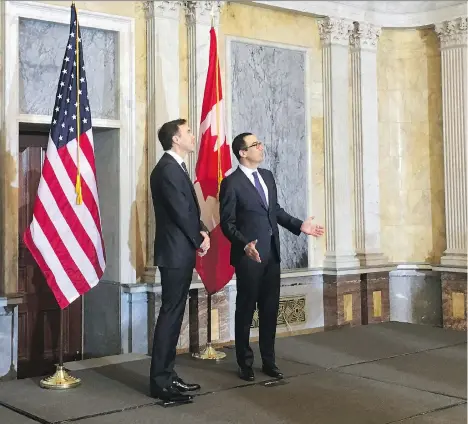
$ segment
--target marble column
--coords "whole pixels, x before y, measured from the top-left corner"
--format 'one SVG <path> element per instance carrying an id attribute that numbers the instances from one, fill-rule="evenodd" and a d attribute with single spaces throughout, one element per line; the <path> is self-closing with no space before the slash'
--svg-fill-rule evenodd
<path id="1" fill-rule="evenodd" d="M 352 238 L 351 197 L 349 180 L 351 176 L 349 166 L 348 100 L 348 66 L 349 32 L 352 28 L 352 23 L 346 20 L 331 18 L 326 18 L 318 22 L 320 35 L 323 45 L 322 55 L 323 59 L 324 101 L 324 128 L 325 162 L 326 238 L 327 248 L 324 263 L 324 269 L 352 269 L 360 266 L 353 247 Z"/>
<path id="2" fill-rule="evenodd" d="M 180 117 L 180 93 L 179 68 L 180 64 L 179 49 L 179 28 L 180 2 L 172 1 L 147 1 L 145 5 L 147 16 L 147 105 L 148 115 L 147 124 L 148 146 L 148 175 L 150 174 L 163 152 L 162 148 L 157 137 L 157 131 L 163 123 Z M 155 231 L 155 218 L 152 203 L 151 191 L 148 184 L 148 225 L 147 264 L 152 266 L 154 254 L 153 249 L 153 242 Z"/>
<path id="3" fill-rule="evenodd" d="M 5 77 L 4 73 L 5 59 L 5 2 L 0 2 L 0 169 L 2 169 L 0 177 L 0 251 L 0 293 L 4 293 L 7 291 L 6 283 L 7 279 L 5 263 L 5 236 L 4 227 L 5 229 L 4 213 L 3 209 L 6 205 L 4 184 L 4 168 L 5 156 L 4 152 L 6 148 L 5 144 L 6 140 L 5 129 L 5 92 L 4 85 Z"/>
<path id="4" fill-rule="evenodd" d="M 380 28 L 367 23 L 355 22 L 353 30 L 350 35 L 352 80 L 352 117 L 354 165 L 354 179 L 355 193 L 354 210 L 355 240 L 356 252 L 361 266 L 366 267 L 384 264 L 387 260 L 381 252 L 380 239 L 380 204 L 379 181 L 379 153 L 378 112 L 377 85 L 377 43 L 381 32 Z"/>
<path id="5" fill-rule="evenodd" d="M 442 75 L 443 123 L 445 186 L 445 203 L 447 247 L 441 260 L 442 266 L 467 268 L 467 236 L 468 214 L 467 177 L 467 145 L 468 141 L 467 104 L 468 99 L 467 90 L 467 17 L 462 17 L 451 21 L 446 21 L 436 25 L 436 31 L 440 38 Z"/>
<path id="6" fill-rule="evenodd" d="M 467 88 L 467 45 L 468 21 L 467 17 L 462 17 L 436 24 L 435 28 L 440 38 L 441 57 L 444 157 L 445 199 L 446 231 L 447 247 L 441 260 L 442 300 L 443 322 L 444 327 L 466 331 L 467 327 L 467 239 L 468 211 L 467 174 L 467 147 L 468 139 L 467 104 L 468 97 Z"/>
<path id="7" fill-rule="evenodd" d="M 197 139 L 197 151 L 198 153 L 200 135 L 198 131 L 200 124 L 200 119 L 209 60 L 210 30 L 212 23 L 218 33 L 220 10 L 223 2 L 217 1 L 186 1 L 188 33 L 189 75 L 189 119 L 192 130 Z M 189 172 L 194 179 L 197 155 L 192 155 L 189 161 Z"/>

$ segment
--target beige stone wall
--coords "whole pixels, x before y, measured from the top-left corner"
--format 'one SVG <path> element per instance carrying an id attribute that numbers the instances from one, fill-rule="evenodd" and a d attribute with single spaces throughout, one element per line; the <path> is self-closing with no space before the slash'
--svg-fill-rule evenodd
<path id="1" fill-rule="evenodd" d="M 310 49 L 310 91 L 312 95 L 311 106 L 312 112 L 310 117 L 312 156 L 312 181 L 313 213 L 319 221 L 323 223 L 325 215 L 324 202 L 324 150 L 323 123 L 322 70 L 321 43 L 316 18 L 282 11 L 269 9 L 243 4 L 232 3 L 222 8 L 220 20 L 220 27 L 218 37 L 220 61 L 224 77 L 223 82 L 225 91 L 226 78 L 225 65 L 226 51 L 225 46 L 226 36 L 233 36 L 258 40 L 262 40 L 269 43 L 277 43 L 305 47 Z M 325 249 L 325 237 L 314 241 L 314 250 L 315 266 L 322 266 Z"/>
<path id="2" fill-rule="evenodd" d="M 381 206 L 382 242 L 383 251 L 393 262 L 438 262 L 445 247 L 444 180 L 442 125 L 442 108 L 439 42 L 435 33 L 429 29 L 419 30 L 383 30 L 379 43 L 378 54 L 378 74 Z"/>

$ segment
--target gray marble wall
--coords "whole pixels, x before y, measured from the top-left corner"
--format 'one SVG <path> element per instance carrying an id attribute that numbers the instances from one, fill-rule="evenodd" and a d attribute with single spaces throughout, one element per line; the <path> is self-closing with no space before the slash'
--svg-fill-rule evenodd
<path id="1" fill-rule="evenodd" d="M 0 381 L 15 379 L 17 374 L 18 337 L 18 306 L 7 305 L 7 298 L 0 298 Z"/>
<path id="2" fill-rule="evenodd" d="M 100 357 L 110 355 L 114 355 L 122 353 L 121 342 L 121 332 L 119 318 L 121 314 L 121 293 L 120 284 L 106 281 L 101 281 L 98 285 L 84 295 L 84 340 L 83 353 L 85 358 Z"/>
<path id="3" fill-rule="evenodd" d="M 442 291 L 441 286 L 440 273 L 427 270 L 410 270 L 400 269 L 389 272 L 390 321 L 405 322 L 415 324 L 424 324 L 438 326 L 442 326 Z"/>
<path id="4" fill-rule="evenodd" d="M 242 132 L 253 132 L 264 142 L 266 155 L 263 167 L 270 169 L 275 177 L 278 189 L 278 199 L 281 206 L 293 216 L 303 219 L 307 217 L 307 162 L 305 92 L 305 52 L 301 51 L 242 42 L 233 40 L 231 44 L 231 99 L 232 137 Z M 307 240 L 304 235 L 297 237 L 281 228 L 280 235 L 282 250 L 282 269 L 304 268 L 308 267 L 308 253 Z"/>
<path id="5" fill-rule="evenodd" d="M 106 253 L 106 269 L 102 279 L 109 281 L 120 281 L 120 275 L 119 268 L 120 262 L 120 218 L 119 214 L 120 192 L 119 176 L 120 170 L 120 164 L 119 145 L 120 133 L 118 129 L 106 130 L 94 129 L 94 136 L 95 158 L 102 228 L 102 230 Z"/>
<path id="6" fill-rule="evenodd" d="M 20 18 L 19 23 L 19 77 L 20 83 L 19 102 L 21 114 L 50 115 L 55 102 L 55 98 L 60 72 L 69 35 L 69 25 L 61 24 L 39 20 Z M 81 27 L 84 59 L 88 81 L 88 94 L 93 118 L 119 119 L 118 101 L 118 36 L 116 32 L 91 28 Z"/>

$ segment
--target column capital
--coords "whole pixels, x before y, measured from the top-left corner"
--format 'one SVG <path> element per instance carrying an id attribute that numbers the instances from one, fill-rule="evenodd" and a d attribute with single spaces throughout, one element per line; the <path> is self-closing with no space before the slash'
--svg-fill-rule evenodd
<path id="1" fill-rule="evenodd" d="M 376 26 L 365 22 L 354 22 L 352 31 L 350 33 L 349 38 L 352 49 L 361 49 L 376 50 L 377 48 L 378 39 L 381 34 L 381 27 Z"/>
<path id="2" fill-rule="evenodd" d="M 222 5 L 226 2 L 222 1 L 210 0 L 197 1 L 193 0 L 185 0 L 180 3 L 183 3 L 187 18 L 194 19 L 196 23 L 207 25 L 211 25 L 211 19 L 214 18 L 214 26 L 217 26 Z"/>
<path id="3" fill-rule="evenodd" d="M 160 17 L 170 19 L 179 19 L 179 14 L 180 8 L 184 5 L 184 1 L 172 1 L 166 0 L 162 1 L 152 0 L 142 1 L 142 6 L 145 12 L 146 18 L 147 20 L 151 19 L 155 17 Z"/>
<path id="4" fill-rule="evenodd" d="M 321 40 L 325 45 L 336 44 L 346 46 L 348 46 L 349 42 L 349 34 L 353 29 L 353 25 L 352 21 L 338 18 L 327 17 L 318 21 L 318 26 Z"/>
<path id="5" fill-rule="evenodd" d="M 467 36 L 468 32 L 468 17 L 460 17 L 455 19 L 435 24 L 435 31 L 439 36 L 441 43 L 441 48 L 453 47 L 456 46 L 466 46 L 468 42 Z"/>

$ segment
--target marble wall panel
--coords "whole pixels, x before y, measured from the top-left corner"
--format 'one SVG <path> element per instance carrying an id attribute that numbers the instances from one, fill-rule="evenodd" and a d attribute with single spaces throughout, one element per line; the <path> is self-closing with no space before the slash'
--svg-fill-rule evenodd
<path id="1" fill-rule="evenodd" d="M 442 326 L 442 292 L 440 274 L 429 270 L 399 270 L 391 271 L 389 276 L 390 308 L 390 321 L 405 322 L 415 324 L 422 324 L 438 326 Z"/>
<path id="2" fill-rule="evenodd" d="M 118 207 L 120 200 L 120 186 L 119 182 L 120 160 L 119 145 L 120 131 L 117 129 L 110 130 L 94 129 L 94 136 L 95 156 L 96 166 L 97 182 L 99 193 L 100 208 L 103 236 L 106 253 L 106 268 L 102 279 L 110 281 L 119 281 L 120 275 L 120 233 L 119 229 L 120 223 L 120 219 L 118 211 Z"/>
<path id="3" fill-rule="evenodd" d="M 0 381 L 16 379 L 17 374 L 18 344 L 18 307 L 7 305 L 6 298 L 0 298 Z"/>
<path id="4" fill-rule="evenodd" d="M 122 303 L 122 309 L 129 308 L 130 302 L 129 293 L 121 296 L 119 283 L 107 281 L 101 281 L 98 285 L 84 295 L 83 309 L 84 319 L 84 339 L 83 354 L 85 358 L 100 357 L 110 355 L 121 354 L 121 335 L 119 318 Z M 132 323 L 127 310 L 125 310 L 122 316 L 122 323 L 126 329 Z"/>
<path id="5" fill-rule="evenodd" d="M 213 295 L 211 299 L 211 307 L 212 315 L 211 328 L 212 326 L 211 340 L 214 344 L 231 340 L 230 337 L 230 318 L 234 319 L 234 315 L 230 316 L 229 305 L 229 285 L 219 292 Z M 207 306 L 207 297 L 205 289 L 199 289 L 198 294 L 199 345 L 202 350 L 207 341 L 207 315 L 208 311 Z"/>
<path id="6" fill-rule="evenodd" d="M 291 301 L 288 305 L 288 300 L 297 300 L 295 307 L 297 310 L 295 314 L 293 311 L 279 311 L 277 334 L 298 333 L 312 329 L 322 329 L 324 325 L 323 286 L 323 277 L 319 274 L 318 276 L 296 277 L 283 278 L 281 282 L 280 303 L 287 307 L 291 307 Z M 234 321 L 235 305 L 235 286 L 232 286 L 230 294 L 232 321 Z M 251 337 L 259 337 L 258 327 L 251 329 Z M 289 321 L 285 324 L 285 318 Z M 234 330 L 234 326 L 232 322 L 232 330 Z"/>
<path id="7" fill-rule="evenodd" d="M 231 103 L 232 136 L 245 132 L 251 132 L 264 142 L 266 155 L 263 167 L 270 169 L 275 177 L 278 189 L 278 202 L 293 216 L 304 219 L 307 215 L 308 184 L 305 95 L 305 52 L 296 50 L 233 40 L 231 44 Z M 282 268 L 287 269 L 304 268 L 308 266 L 308 244 L 305 236 L 297 237 L 283 229 L 279 229 L 282 249 Z"/>
<path id="8" fill-rule="evenodd" d="M 20 84 L 19 103 L 21 114 L 51 115 L 60 71 L 69 34 L 69 25 L 24 18 L 19 19 L 19 76 Z M 118 43 L 118 33 L 111 31 L 81 27 L 84 59 L 88 81 L 88 94 L 93 118 L 118 119 L 119 113 L 117 61 Z"/>
<path id="9" fill-rule="evenodd" d="M 391 262 L 421 262 L 438 263 L 445 248 L 444 171 L 443 153 L 441 73 L 439 42 L 433 29 L 383 30 L 379 40 L 377 76 L 378 84 L 380 176 L 381 237 L 382 249 Z"/>
<path id="10" fill-rule="evenodd" d="M 442 272 L 441 281 L 442 279 L 442 301 L 443 323 L 444 328 L 448 328 L 465 331 L 467 330 L 467 274 L 463 272 Z"/>

